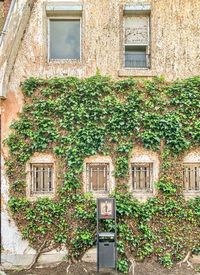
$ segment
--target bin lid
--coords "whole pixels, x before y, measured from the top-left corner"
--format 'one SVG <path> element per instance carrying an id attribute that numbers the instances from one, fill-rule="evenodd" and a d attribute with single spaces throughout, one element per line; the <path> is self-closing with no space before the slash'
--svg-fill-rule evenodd
<path id="1" fill-rule="evenodd" d="M 101 232 L 97 235 L 99 235 L 99 237 L 105 237 L 114 238 L 115 237 L 115 233 L 111 232 Z"/>

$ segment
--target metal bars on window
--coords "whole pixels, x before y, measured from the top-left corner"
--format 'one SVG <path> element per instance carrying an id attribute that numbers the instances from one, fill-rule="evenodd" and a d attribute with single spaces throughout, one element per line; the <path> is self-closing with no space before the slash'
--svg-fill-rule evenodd
<path id="1" fill-rule="evenodd" d="M 200 163 L 185 163 L 183 166 L 183 189 L 186 191 L 200 191 Z"/>
<path id="2" fill-rule="evenodd" d="M 132 185 L 133 191 L 145 191 L 152 192 L 153 173 L 153 163 L 133 163 L 131 164 L 132 180 Z"/>
<path id="3" fill-rule="evenodd" d="M 31 194 L 35 194 L 52 193 L 53 191 L 53 164 L 31 164 L 31 191 L 30 189 Z"/>
<path id="4" fill-rule="evenodd" d="M 109 163 L 88 163 L 86 164 L 87 182 L 87 187 L 88 191 L 95 192 L 108 192 L 109 190 L 109 178 L 110 172 L 109 167 Z"/>

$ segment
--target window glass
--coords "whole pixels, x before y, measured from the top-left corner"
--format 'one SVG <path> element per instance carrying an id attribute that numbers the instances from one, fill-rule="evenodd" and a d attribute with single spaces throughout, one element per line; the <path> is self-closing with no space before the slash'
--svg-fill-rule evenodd
<path id="1" fill-rule="evenodd" d="M 49 48 L 50 54 L 50 59 L 80 59 L 80 20 L 63 20 L 51 19 L 49 25 L 50 23 L 50 50 Z"/>
<path id="2" fill-rule="evenodd" d="M 144 46 L 125 46 L 125 67 L 134 67 L 136 68 L 147 67 L 146 49 L 146 47 Z"/>

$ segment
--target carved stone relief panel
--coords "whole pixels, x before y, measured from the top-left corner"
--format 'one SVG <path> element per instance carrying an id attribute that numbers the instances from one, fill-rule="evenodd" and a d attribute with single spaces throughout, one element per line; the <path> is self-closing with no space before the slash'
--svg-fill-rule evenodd
<path id="1" fill-rule="evenodd" d="M 140 15 L 142 16 L 140 16 L 136 15 L 138 16 L 126 16 L 125 19 L 125 44 L 140 45 L 148 45 L 149 41 L 149 16 Z"/>

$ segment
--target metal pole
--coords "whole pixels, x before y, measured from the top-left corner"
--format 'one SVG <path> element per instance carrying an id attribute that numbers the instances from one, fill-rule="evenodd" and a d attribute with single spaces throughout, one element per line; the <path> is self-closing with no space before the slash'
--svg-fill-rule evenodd
<path id="1" fill-rule="evenodd" d="M 99 202 L 97 198 L 97 273 L 99 273 Z"/>
<path id="2" fill-rule="evenodd" d="M 114 198 L 115 212 L 115 270 L 117 274 L 117 227 L 116 212 L 116 201 Z"/>

